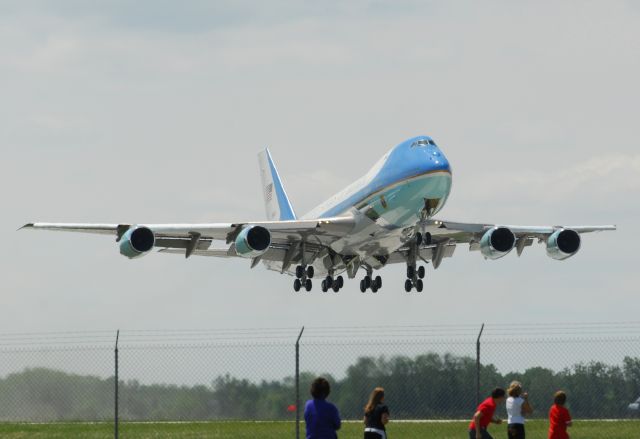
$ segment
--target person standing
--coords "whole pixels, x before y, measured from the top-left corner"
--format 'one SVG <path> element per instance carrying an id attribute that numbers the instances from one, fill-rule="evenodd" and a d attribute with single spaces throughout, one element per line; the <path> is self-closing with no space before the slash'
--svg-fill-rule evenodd
<path id="1" fill-rule="evenodd" d="M 364 439 L 386 439 L 386 425 L 389 421 L 389 409 L 384 403 L 385 396 L 383 387 L 376 387 L 371 394 L 368 402 L 364 409 L 364 420 L 365 426 L 364 435 Z"/>
<path id="2" fill-rule="evenodd" d="M 554 394 L 554 403 L 549 412 L 549 419 L 550 425 L 549 430 L 548 439 L 569 439 L 567 428 L 572 425 L 572 421 L 571 416 L 567 408 L 564 406 L 566 402 L 566 393 L 562 391 L 559 391 Z"/>
<path id="3" fill-rule="evenodd" d="M 506 408 L 508 416 L 508 439 L 525 439 L 525 415 L 530 415 L 533 411 L 532 407 L 529 402 L 527 393 L 523 391 L 522 384 L 517 381 L 513 381 L 507 390 L 508 397 L 506 403 Z"/>
<path id="4" fill-rule="evenodd" d="M 484 400 L 478 407 L 469 426 L 469 439 L 493 439 L 493 437 L 488 433 L 487 428 L 490 423 L 501 424 L 503 420 L 493 416 L 498 405 L 505 401 L 505 390 L 501 388 L 495 388 L 492 392 L 490 397 Z"/>
<path id="5" fill-rule="evenodd" d="M 330 384 L 324 377 L 318 377 L 312 382 L 310 390 L 312 399 L 307 401 L 305 405 L 304 416 L 306 427 L 306 439 L 337 439 L 337 432 L 341 427 L 341 421 L 338 409 L 335 405 L 325 400 L 330 395 Z"/>

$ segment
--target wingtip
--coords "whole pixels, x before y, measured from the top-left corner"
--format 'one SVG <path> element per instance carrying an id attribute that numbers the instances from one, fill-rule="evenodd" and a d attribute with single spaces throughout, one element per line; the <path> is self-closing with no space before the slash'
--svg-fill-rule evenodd
<path id="1" fill-rule="evenodd" d="M 34 223 L 29 223 L 25 224 L 21 227 L 18 229 L 17 229 L 18 231 L 26 228 L 32 228 L 34 227 Z"/>

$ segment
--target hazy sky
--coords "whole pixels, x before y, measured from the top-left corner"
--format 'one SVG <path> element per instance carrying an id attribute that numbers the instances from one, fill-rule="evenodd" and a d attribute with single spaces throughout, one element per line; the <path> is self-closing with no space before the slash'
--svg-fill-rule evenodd
<path id="1" fill-rule="evenodd" d="M 638 320 L 640 272 L 637 265 L 640 171 L 638 123 L 640 95 L 640 9 L 637 2 L 445 2 L 360 0 L 347 2 L 251 1 L 132 2 L 34 1 L 0 3 L 0 124 L 2 209 L 0 219 L 1 332 L 130 328 L 287 327 L 302 325 L 347 325 Z M 404 265 L 383 270 L 384 288 L 377 294 L 361 294 L 356 281 L 348 281 L 340 294 L 328 293 L 293 293 L 292 278 L 258 268 L 249 271 L 249 261 L 152 254 L 133 262 L 121 256 L 112 237 L 16 231 L 24 223 L 34 221 L 99 222 L 161 222 L 244 221 L 264 218 L 256 153 L 268 144 L 297 213 L 304 213 L 365 172 L 391 147 L 419 133 L 433 136 L 451 161 L 454 174 L 453 192 L 441 218 L 514 224 L 618 224 L 618 232 L 586 235 L 579 255 L 564 262 L 550 260 L 539 245 L 497 261 L 487 261 L 462 245 L 435 273 L 430 266 L 423 294 L 403 292 Z"/>

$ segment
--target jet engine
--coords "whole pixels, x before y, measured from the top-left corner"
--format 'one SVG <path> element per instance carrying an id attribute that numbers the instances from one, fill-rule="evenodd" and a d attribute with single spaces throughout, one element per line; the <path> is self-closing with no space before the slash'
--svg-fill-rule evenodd
<path id="1" fill-rule="evenodd" d="M 495 227 L 488 230 L 482 237 L 480 243 L 480 248 L 481 252 L 486 258 L 494 260 L 502 257 L 509 253 L 514 247 L 516 240 L 514 233 L 509 228 L 503 227 Z"/>
<path id="2" fill-rule="evenodd" d="M 249 258 L 255 258 L 265 253 L 268 249 L 271 243 L 271 235 L 268 229 L 261 226 L 253 225 L 245 226 L 235 239 L 235 250 L 238 256 Z"/>
<path id="3" fill-rule="evenodd" d="M 119 245 L 121 254 L 129 258 L 134 258 L 142 256 L 151 250 L 155 243 L 155 237 L 153 231 L 146 227 L 139 227 L 135 226 L 128 229 L 123 235 L 120 240 L 120 244 Z"/>
<path id="4" fill-rule="evenodd" d="M 580 248 L 581 242 L 580 236 L 576 231 L 568 229 L 559 229 L 549 236 L 546 248 L 548 256 L 556 260 L 564 260 L 576 254 Z"/>

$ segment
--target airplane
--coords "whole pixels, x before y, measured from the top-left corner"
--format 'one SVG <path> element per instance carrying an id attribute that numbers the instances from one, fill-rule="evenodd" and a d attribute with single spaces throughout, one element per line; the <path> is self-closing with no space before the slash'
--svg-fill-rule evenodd
<path id="1" fill-rule="evenodd" d="M 456 222 L 436 218 L 449 197 L 452 183 L 452 171 L 449 161 L 431 136 L 412 137 L 392 148 L 363 176 L 303 216 L 297 216 L 288 197 L 268 148 L 258 154 L 260 172 L 267 220 L 227 223 L 183 224 L 147 224 L 27 223 L 22 228 L 115 235 L 121 255 L 134 259 L 147 254 L 155 247 L 162 253 L 228 258 L 237 257 L 250 259 L 252 269 L 262 262 L 268 269 L 294 276 L 293 289 L 311 291 L 314 276 L 322 276 L 321 287 L 323 293 L 331 290 L 337 293 L 344 285 L 343 272 L 350 279 L 354 279 L 361 268 L 364 274 L 360 282 L 360 291 L 375 293 L 382 288 L 382 277 L 373 273 L 390 264 L 406 264 L 405 292 L 423 291 L 426 264 L 431 263 L 436 270 L 445 258 L 451 258 L 457 245 L 468 244 L 470 251 L 479 251 L 485 259 L 494 260 L 505 256 L 515 249 L 518 256 L 535 241 L 545 244 L 547 255 L 556 260 L 564 260 L 576 254 L 581 247 L 581 233 L 616 230 L 616 225 L 586 226 L 522 226 L 498 224 Z M 214 241 L 225 241 L 225 246 L 212 246 Z"/>

